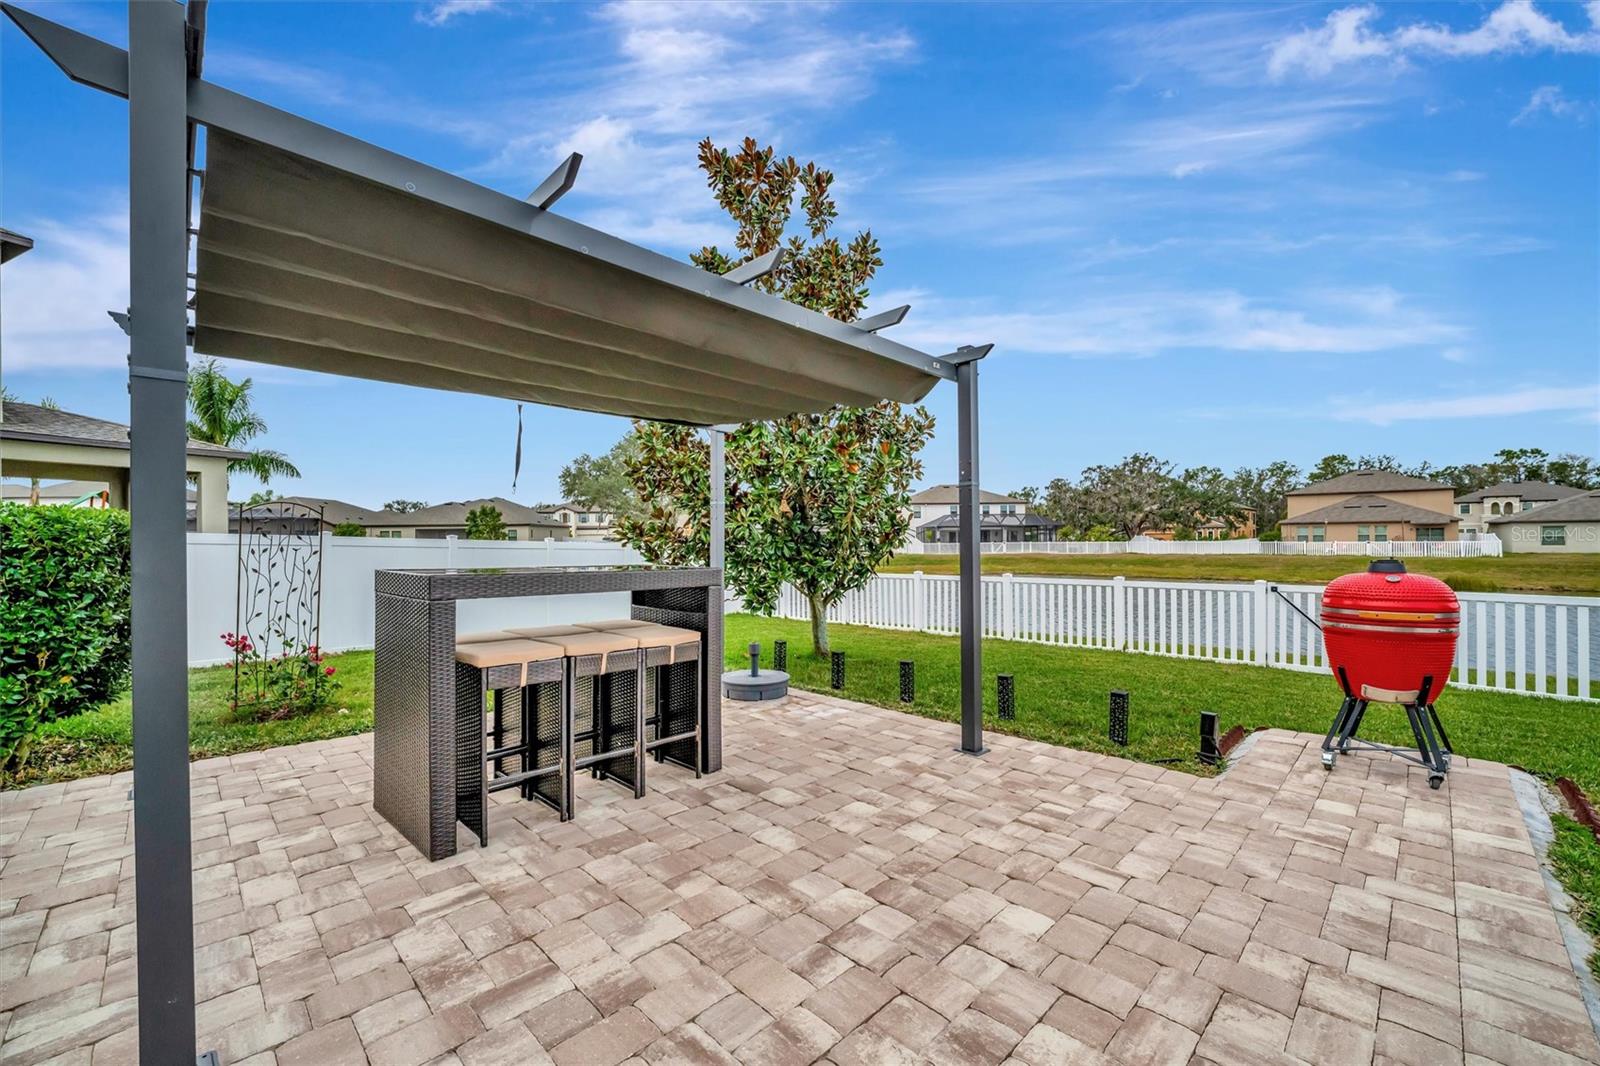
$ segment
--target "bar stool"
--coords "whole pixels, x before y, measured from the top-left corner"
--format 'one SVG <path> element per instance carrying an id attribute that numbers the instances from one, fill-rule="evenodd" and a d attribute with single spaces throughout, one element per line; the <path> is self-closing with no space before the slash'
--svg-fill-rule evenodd
<path id="1" fill-rule="evenodd" d="M 645 677 L 642 706 L 649 710 L 644 725 L 644 751 L 653 752 L 657 762 L 667 760 L 694 771 L 697 778 L 701 776 L 700 740 L 703 694 L 701 675 L 701 633 L 687 628 L 647 623 L 615 631 L 638 640 Z"/>
<path id="2" fill-rule="evenodd" d="M 571 818 L 576 770 L 589 769 L 596 778 L 608 778 L 630 789 L 636 798 L 644 796 L 643 753 L 642 675 L 638 641 L 627 631 L 606 632 L 579 629 L 571 634 L 549 633 L 545 626 L 540 640 L 562 648 L 565 663 L 564 726 L 568 750 L 567 817 Z"/>
<path id="3" fill-rule="evenodd" d="M 523 639 L 458 643 L 456 650 L 456 817 L 488 845 L 488 793 L 517 787 L 524 799 L 538 799 L 555 809 L 564 821 L 570 817 L 569 776 L 563 726 L 566 685 L 563 651 L 558 645 Z M 495 693 L 495 727 L 490 730 L 483 699 L 485 690 Z M 517 721 L 514 742 L 507 744 L 505 738 L 513 705 Z M 504 760 L 515 757 L 520 763 L 518 772 L 504 773 Z"/>
<path id="4" fill-rule="evenodd" d="M 508 689 L 490 689 L 490 699 L 485 709 L 490 724 L 488 736 L 489 746 L 494 749 L 502 746 L 507 730 L 507 720 L 509 716 L 513 729 L 520 719 L 522 694 L 520 688 Z M 465 645 L 495 642 L 515 639 L 517 635 L 507 630 L 484 630 L 456 634 L 456 645 L 458 649 Z M 503 769 L 503 764 L 497 760 L 496 771 Z"/>

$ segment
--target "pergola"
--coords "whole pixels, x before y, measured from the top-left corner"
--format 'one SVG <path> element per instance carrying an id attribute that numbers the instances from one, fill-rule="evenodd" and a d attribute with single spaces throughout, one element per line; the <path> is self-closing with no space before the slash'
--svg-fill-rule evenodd
<path id="1" fill-rule="evenodd" d="M 956 381 L 959 397 L 962 714 L 960 751 L 982 753 L 978 517 L 978 364 L 988 344 L 934 357 L 877 335 L 904 316 L 904 309 L 847 325 L 747 286 L 776 263 L 770 255 L 718 277 L 551 213 L 550 207 L 573 185 L 580 159 L 572 157 L 522 201 L 235 93 L 202 79 L 206 2 L 129 4 L 129 48 L 125 51 L 5 3 L 0 7 L 71 79 L 128 99 L 130 131 L 130 373 L 133 588 L 134 804 L 140 1056 L 147 1063 L 181 1062 L 195 1054 L 193 929 L 187 708 L 184 459 L 186 350 L 325 372 L 706 427 L 711 430 L 711 567 L 722 567 L 723 436 L 728 424 L 887 399 L 917 401 L 942 379 Z M 207 129 L 203 168 L 196 155 L 198 128 Z M 194 272 L 189 265 L 189 235 L 197 235 Z M 190 210 L 196 182 L 200 191 L 199 218 Z"/>

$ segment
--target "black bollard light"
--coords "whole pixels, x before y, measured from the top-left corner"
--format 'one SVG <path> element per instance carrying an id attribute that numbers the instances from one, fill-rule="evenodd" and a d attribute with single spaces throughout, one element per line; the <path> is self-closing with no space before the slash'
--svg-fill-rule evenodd
<path id="1" fill-rule="evenodd" d="M 901 702 L 910 703 L 914 702 L 915 682 L 915 665 L 913 660 L 899 660 L 899 698 Z"/>
<path id="2" fill-rule="evenodd" d="M 760 675 L 760 654 L 761 646 L 759 642 L 751 642 L 748 647 L 750 658 L 750 674 L 752 677 Z"/>
<path id="3" fill-rule="evenodd" d="M 1218 737 L 1218 717 L 1215 712 L 1203 711 L 1200 715 L 1200 747 L 1198 755 L 1200 761 L 1208 765 L 1218 765 L 1222 759 Z"/>
<path id="4" fill-rule="evenodd" d="M 778 639 L 774 641 L 773 648 L 773 653 L 774 669 L 780 671 L 787 671 L 787 640 Z"/>
<path id="5" fill-rule="evenodd" d="M 845 683 L 845 660 L 843 651 L 832 651 L 831 656 L 831 687 L 836 690 L 843 690 Z"/>
<path id="6" fill-rule="evenodd" d="M 1014 685 L 1014 676 L 1009 674 L 998 674 L 997 679 L 997 693 L 998 715 L 1001 720 L 1014 720 L 1016 715 Z"/>
<path id="7" fill-rule="evenodd" d="M 1130 704 L 1128 692 L 1121 690 L 1112 690 L 1110 694 L 1109 709 L 1109 737 L 1112 742 L 1125 747 L 1128 742 L 1129 714 Z"/>

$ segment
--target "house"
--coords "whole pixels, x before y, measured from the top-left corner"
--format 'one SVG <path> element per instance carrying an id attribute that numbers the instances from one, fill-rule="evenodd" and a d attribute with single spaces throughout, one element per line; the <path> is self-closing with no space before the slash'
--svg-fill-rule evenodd
<path id="1" fill-rule="evenodd" d="M 558 504 L 540 507 L 539 510 L 553 516 L 567 527 L 569 537 L 575 539 L 615 539 L 616 514 L 569 501 Z"/>
<path id="2" fill-rule="evenodd" d="M 1507 552 L 1545 552 L 1600 553 L 1600 491 L 1580 491 L 1563 498 L 1487 519 L 1488 530 L 1499 536 Z"/>
<path id="3" fill-rule="evenodd" d="M 256 504 L 244 510 L 252 530 L 259 532 L 309 534 L 318 532 L 331 533 L 338 527 L 349 522 L 369 528 L 382 522 L 387 513 L 375 511 L 337 499 L 302 496 L 286 496 Z M 240 526 L 240 508 L 236 506 L 230 511 L 230 531 L 237 532 Z"/>
<path id="4" fill-rule="evenodd" d="M 1041 542 L 1055 540 L 1059 523 L 1029 512 L 1029 505 L 1021 499 L 980 490 L 980 540 L 991 543 Z M 957 485 L 942 484 L 933 486 L 913 495 L 909 502 L 911 537 L 925 543 L 956 543 L 958 539 L 960 510 Z"/>
<path id="5" fill-rule="evenodd" d="M 1330 541 L 1378 542 L 1393 541 L 1453 541 L 1458 539 L 1459 520 L 1454 514 L 1454 493 L 1449 485 L 1385 470 L 1362 469 L 1293 490 L 1286 495 L 1286 516 L 1279 524 L 1283 540 L 1315 542 Z"/>
<path id="6" fill-rule="evenodd" d="M 1583 490 L 1561 485 L 1535 481 L 1502 482 L 1455 498 L 1455 513 L 1461 523 L 1461 532 L 1465 534 L 1490 532 L 1486 524 L 1488 519 L 1528 511 L 1538 506 L 1582 494 Z"/>
<path id="7" fill-rule="evenodd" d="M 1217 517 L 1204 517 L 1194 528 L 1194 540 L 1223 540 L 1239 538 L 1253 538 L 1256 534 L 1256 510 L 1246 507 L 1241 509 L 1240 517 L 1230 523 L 1228 519 Z M 1142 536 L 1151 539 L 1171 541 L 1177 538 L 1177 531 L 1171 526 L 1165 528 L 1147 531 Z"/>
<path id="8" fill-rule="evenodd" d="M 368 535 L 383 538 L 443 539 L 449 536 L 465 537 L 467 513 L 486 504 L 499 510 L 505 523 L 507 540 L 569 540 L 568 526 L 553 515 L 499 497 L 440 504 L 405 513 L 393 512 L 372 512 L 374 517 L 368 529 Z"/>
<path id="9" fill-rule="evenodd" d="M 0 476 L 81 479 L 104 488 L 107 505 L 125 510 L 128 504 L 130 459 L 129 430 L 124 424 L 27 403 L 5 401 L 0 415 Z M 184 465 L 195 485 L 195 528 L 202 532 L 226 532 L 228 528 L 228 466 L 231 461 L 248 457 L 244 452 L 200 441 L 188 440 Z"/>

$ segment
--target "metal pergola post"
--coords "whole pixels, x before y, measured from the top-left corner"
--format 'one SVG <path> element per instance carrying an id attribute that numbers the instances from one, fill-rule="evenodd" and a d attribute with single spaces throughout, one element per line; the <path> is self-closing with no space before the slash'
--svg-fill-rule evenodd
<path id="1" fill-rule="evenodd" d="M 982 585 L 980 538 L 979 431 L 978 363 L 990 351 L 990 345 L 976 348 L 962 348 L 945 361 L 955 364 L 958 397 L 959 637 L 960 642 L 961 752 L 975 755 L 984 753 L 983 736 L 982 613 Z"/>
<path id="2" fill-rule="evenodd" d="M 167 1 L 129 4 L 128 82 L 130 159 L 130 507 L 132 566 L 132 643 L 137 972 L 140 1060 L 147 1063 L 194 1062 L 196 1054 L 186 630 L 185 446 L 187 291 L 187 60 L 184 7 Z"/>

